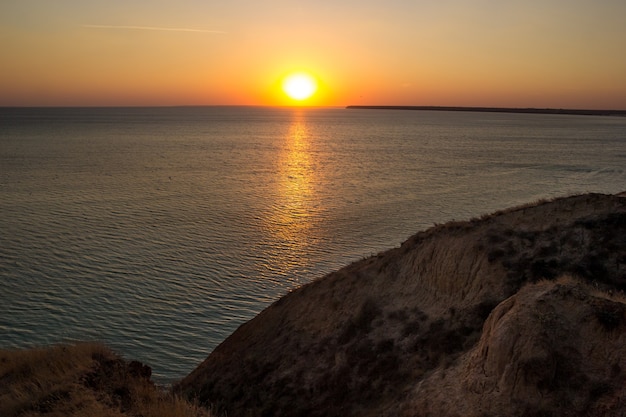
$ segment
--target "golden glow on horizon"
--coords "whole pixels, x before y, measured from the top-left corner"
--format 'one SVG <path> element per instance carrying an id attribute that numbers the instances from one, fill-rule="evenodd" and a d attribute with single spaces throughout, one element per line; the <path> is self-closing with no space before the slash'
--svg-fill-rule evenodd
<path id="1" fill-rule="evenodd" d="M 293 73 L 284 78 L 282 85 L 282 89 L 292 100 L 302 101 L 308 99 L 314 95 L 318 88 L 317 82 L 314 77 L 307 73 L 303 72 L 296 73 Z"/>
<path id="2" fill-rule="evenodd" d="M 30 2 L 0 2 L 0 50 L 4 51 L 0 81 L 0 106 L 219 105 L 334 106 L 378 104 L 626 109 L 626 57 L 624 50 L 626 1 L 568 2 L 561 0 L 534 2 L 514 0 L 496 7 L 459 0 L 444 2 L 396 2 L 393 6 L 380 2 L 366 2 L 356 9 L 350 2 L 280 2 L 281 7 L 267 7 L 264 2 L 245 0 L 240 4 L 188 1 L 158 3 L 136 0 L 131 8 L 121 0 L 82 3 L 83 7 L 71 7 L 73 2 L 39 2 L 35 9 Z M 316 89 L 303 85 L 285 90 L 282 82 L 296 71 L 309 74 L 315 82 Z"/>

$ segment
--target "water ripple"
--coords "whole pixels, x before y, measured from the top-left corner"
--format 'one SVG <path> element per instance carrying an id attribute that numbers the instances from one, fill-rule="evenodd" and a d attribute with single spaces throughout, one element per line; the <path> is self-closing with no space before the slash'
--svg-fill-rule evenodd
<path id="1" fill-rule="evenodd" d="M 128 357 L 149 362 L 158 381 L 173 381 L 188 373 L 233 330 L 288 291 L 352 261 L 399 244 L 411 234 L 436 222 L 467 218 L 540 198 L 587 191 L 621 192 L 626 182 L 626 120 L 564 116 L 453 114 L 421 112 L 374 112 L 333 109 L 302 110 L 239 108 L 190 108 L 178 109 L 0 109 L 1 120 L 12 120 L 0 133 L 0 275 L 0 347 L 20 347 L 74 340 L 103 340 Z"/>

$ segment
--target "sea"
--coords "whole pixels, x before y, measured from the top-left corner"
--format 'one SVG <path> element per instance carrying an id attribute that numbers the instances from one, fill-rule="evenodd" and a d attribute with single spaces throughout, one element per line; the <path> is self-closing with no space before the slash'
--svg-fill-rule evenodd
<path id="1" fill-rule="evenodd" d="M 323 108 L 222 107 L 155 107 L 151 108 L 0 108 L 0 349 L 34 347 L 74 341 L 102 341 L 127 358 L 151 365 L 154 380 L 168 385 L 190 373 L 226 336 L 285 294 L 349 263 L 397 246 L 414 233 L 451 220 L 466 220 L 502 209 L 539 200 L 586 192 L 615 193 L 626 191 L 626 117 Z"/>

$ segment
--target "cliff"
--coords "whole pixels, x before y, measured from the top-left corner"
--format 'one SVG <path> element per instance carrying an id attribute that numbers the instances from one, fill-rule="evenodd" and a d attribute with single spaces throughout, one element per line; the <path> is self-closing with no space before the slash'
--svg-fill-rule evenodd
<path id="1" fill-rule="evenodd" d="M 289 293 L 244 325 L 221 344 L 176 389 L 185 396 L 237 416 L 477 416 L 626 415 L 626 326 L 624 290 L 626 286 L 626 197 L 590 193 L 502 211 L 465 222 L 447 223 L 417 234 L 396 248 L 354 263 Z"/>

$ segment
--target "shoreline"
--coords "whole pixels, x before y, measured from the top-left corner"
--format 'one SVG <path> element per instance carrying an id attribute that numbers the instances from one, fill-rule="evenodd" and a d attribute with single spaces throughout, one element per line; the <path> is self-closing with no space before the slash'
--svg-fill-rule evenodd
<path id="1" fill-rule="evenodd" d="M 200 365 L 174 387 L 174 392 L 191 402 L 212 408 L 225 415 L 315 416 L 370 417 L 383 415 L 422 416 L 485 415 L 520 416 L 524 415 L 621 416 L 626 412 L 626 375 L 626 305 L 623 256 L 626 249 L 626 200 L 618 195 L 589 193 L 527 203 L 464 221 L 452 221 L 418 232 L 398 246 L 352 263 L 289 292 L 239 328 L 210 353 Z"/>
<path id="2" fill-rule="evenodd" d="M 453 106 L 404 106 L 382 105 L 348 105 L 345 109 L 387 110 L 409 110 L 432 111 L 480 112 L 495 113 L 510 113 L 566 115 L 601 116 L 611 116 L 626 117 L 626 110 L 596 110 L 574 109 L 535 108 L 517 108 L 495 107 L 475 107 Z"/>
<path id="3" fill-rule="evenodd" d="M 319 416 L 438 415 L 623 415 L 626 410 L 624 376 L 626 349 L 626 284 L 623 278 L 626 221 L 626 191 L 615 194 L 588 193 L 532 202 L 462 221 L 451 221 L 417 232 L 399 246 L 352 263 L 289 292 L 231 334 L 181 381 L 165 387 L 152 380 L 152 369 L 146 364 L 125 358 L 100 342 L 80 342 L 22 349 L 0 349 L 0 407 L 0 415 L 7 417 L 65 415 L 180 417 L 213 417 L 225 415 Z"/>

